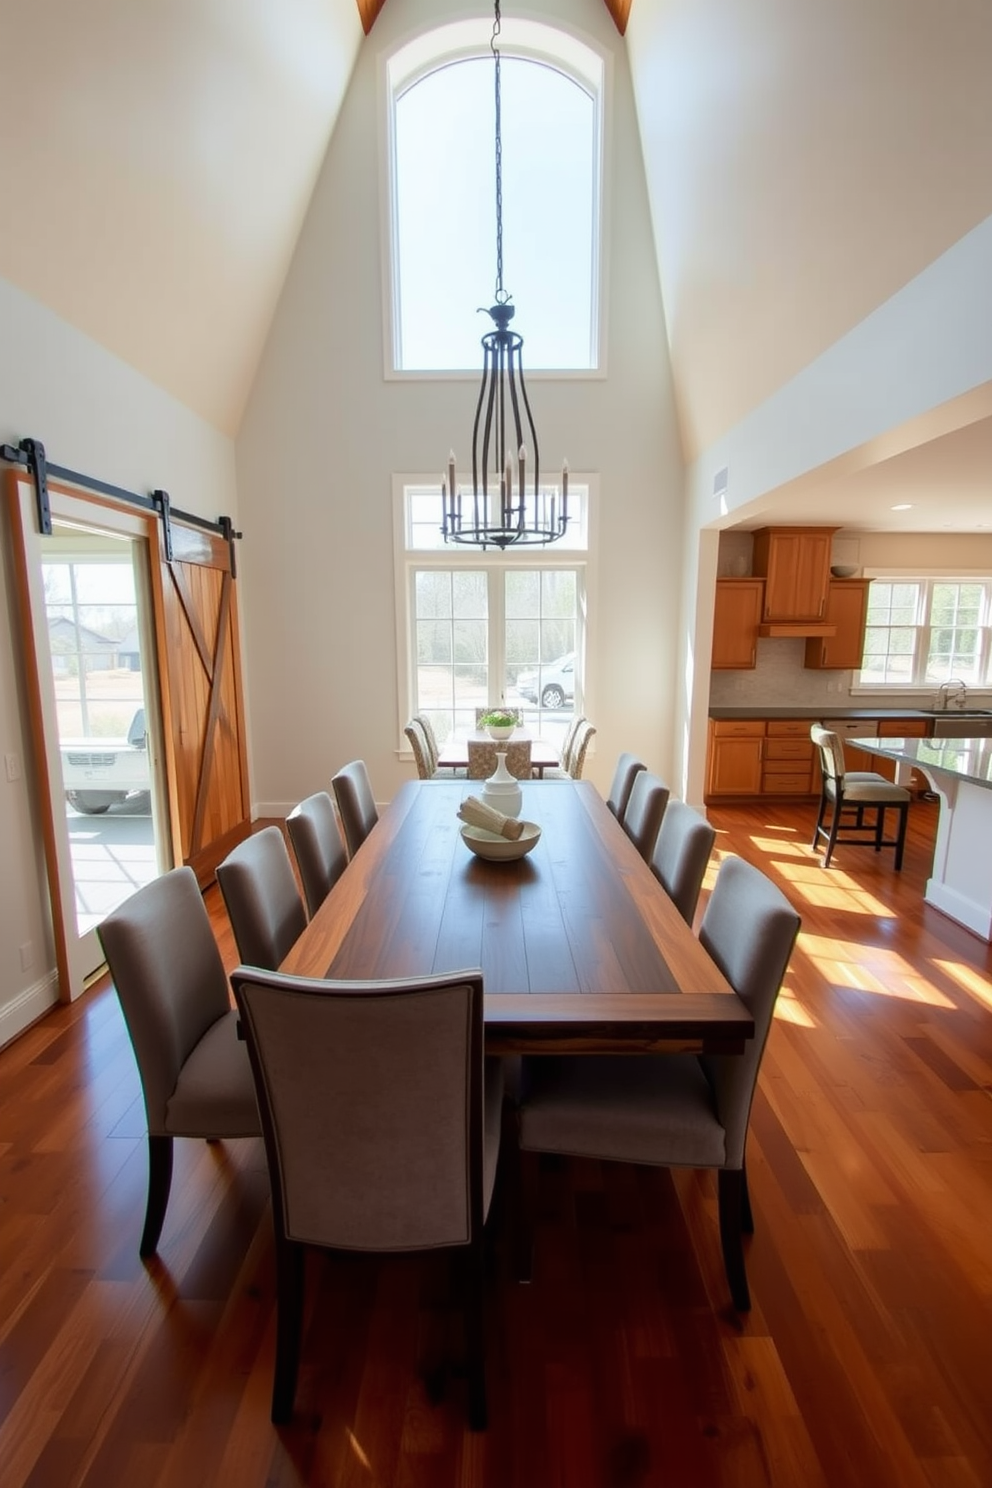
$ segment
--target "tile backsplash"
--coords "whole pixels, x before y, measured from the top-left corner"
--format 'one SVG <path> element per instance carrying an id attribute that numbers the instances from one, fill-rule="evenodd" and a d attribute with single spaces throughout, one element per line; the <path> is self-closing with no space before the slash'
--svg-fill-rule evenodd
<path id="1" fill-rule="evenodd" d="M 851 700 L 850 691 L 853 674 L 849 671 L 824 671 L 804 668 L 805 640 L 800 638 L 764 638 L 757 641 L 756 668 L 738 671 L 715 671 L 711 673 L 710 706 L 743 706 L 753 703 L 778 707 L 794 703 L 803 707 L 841 707 Z"/>

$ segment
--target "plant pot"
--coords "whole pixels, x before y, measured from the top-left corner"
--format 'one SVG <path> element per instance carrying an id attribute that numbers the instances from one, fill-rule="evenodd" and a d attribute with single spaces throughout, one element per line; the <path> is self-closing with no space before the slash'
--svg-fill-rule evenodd
<path id="1" fill-rule="evenodd" d="M 516 726 L 513 724 L 504 726 L 489 725 L 485 727 L 490 738 L 496 741 L 503 741 L 509 739 L 512 735 Z"/>

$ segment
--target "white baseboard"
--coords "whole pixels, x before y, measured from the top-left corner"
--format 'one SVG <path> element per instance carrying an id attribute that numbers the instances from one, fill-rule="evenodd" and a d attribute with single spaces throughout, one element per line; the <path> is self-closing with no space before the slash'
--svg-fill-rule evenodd
<path id="1" fill-rule="evenodd" d="M 52 968 L 44 978 L 25 989 L 0 1009 L 0 1048 L 4 1047 L 54 1006 L 58 1001 L 58 983 L 56 970 Z"/>

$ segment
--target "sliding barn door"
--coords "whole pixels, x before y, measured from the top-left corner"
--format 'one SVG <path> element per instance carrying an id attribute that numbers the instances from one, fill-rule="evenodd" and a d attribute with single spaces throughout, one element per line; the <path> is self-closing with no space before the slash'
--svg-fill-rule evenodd
<path id="1" fill-rule="evenodd" d="M 192 866 L 203 888 L 213 879 L 216 865 L 250 830 L 250 812 L 236 587 L 230 543 L 223 537 L 173 521 L 171 527 L 172 557 L 165 556 L 165 532 L 160 532 L 160 560 L 156 588 L 165 743 L 169 766 L 173 842 L 178 860 Z"/>

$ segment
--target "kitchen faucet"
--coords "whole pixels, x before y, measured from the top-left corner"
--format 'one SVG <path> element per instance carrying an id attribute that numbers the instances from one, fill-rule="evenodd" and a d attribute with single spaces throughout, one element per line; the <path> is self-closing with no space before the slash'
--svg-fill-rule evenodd
<path id="1" fill-rule="evenodd" d="M 941 683 L 934 698 L 934 709 L 946 712 L 950 704 L 951 696 L 950 689 L 955 689 L 954 696 L 954 706 L 960 710 L 964 708 L 967 700 L 967 686 L 961 679 L 953 678 Z"/>

